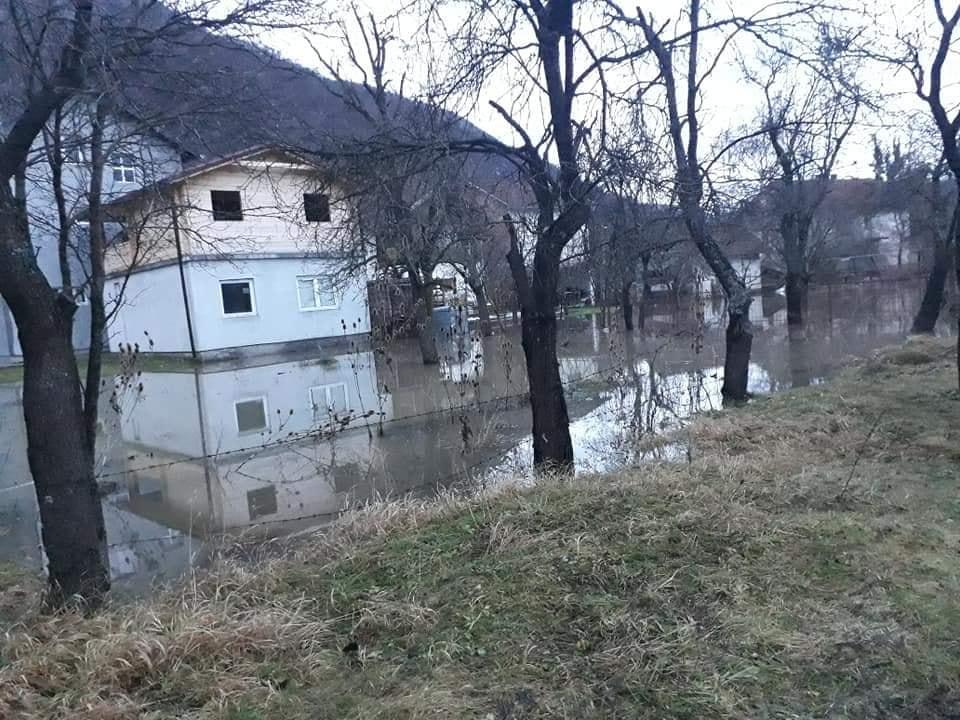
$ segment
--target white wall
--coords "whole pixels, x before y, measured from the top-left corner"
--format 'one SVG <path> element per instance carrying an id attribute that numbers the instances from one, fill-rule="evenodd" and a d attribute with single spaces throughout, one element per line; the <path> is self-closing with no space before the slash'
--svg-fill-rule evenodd
<path id="1" fill-rule="evenodd" d="M 121 343 L 133 345 L 138 344 L 143 352 L 190 352 L 190 345 L 178 268 L 173 265 L 132 274 L 123 292 L 122 303 L 108 331 L 110 349 L 116 351 Z M 115 298 L 122 280 L 108 279 L 105 291 L 107 298 Z M 151 347 L 148 341 L 152 339 L 155 344 Z"/>
<path id="2" fill-rule="evenodd" d="M 370 329 L 365 277 L 360 277 L 334 290 L 339 305 L 333 309 L 300 310 L 296 278 L 305 275 L 321 275 L 335 272 L 333 261 L 298 258 L 258 258 L 240 261 L 215 260 L 184 263 L 196 347 L 199 352 L 368 333 Z M 143 352 L 189 352 L 190 346 L 178 269 L 175 264 L 133 273 L 124 292 L 122 305 L 110 330 L 110 348 L 116 350 L 119 343 L 138 343 Z M 252 278 L 255 307 L 254 315 L 228 316 L 223 314 L 220 290 L 220 281 Z M 122 281 L 115 279 L 108 282 L 108 295 L 114 293 L 114 284 Z M 146 332 L 154 343 L 151 347 Z"/>
<path id="3" fill-rule="evenodd" d="M 293 164 L 288 157 L 269 152 L 199 174 L 184 183 L 181 190 L 183 207 L 180 214 L 185 252 L 189 254 L 209 254 L 214 246 L 220 252 L 280 251 L 319 252 L 334 252 L 338 243 L 339 232 L 345 220 L 345 206 L 333 197 L 330 205 L 331 220 L 327 222 L 306 222 L 302 198 L 305 192 L 321 192 L 332 195 L 331 185 L 320 178 L 315 168 L 302 164 Z M 239 191 L 244 218 L 240 221 L 215 221 L 212 215 L 211 190 Z"/>
<path id="4" fill-rule="evenodd" d="M 297 276 L 333 273 L 337 267 L 332 261 L 298 258 L 271 258 L 229 262 L 221 260 L 187 264 L 196 346 L 201 351 L 368 333 L 370 326 L 365 278 L 361 277 L 335 290 L 339 306 L 332 309 L 300 310 L 297 288 Z M 231 317 L 223 315 L 220 291 L 220 280 L 253 279 L 255 315 Z"/>
<path id="5" fill-rule="evenodd" d="M 388 395 L 379 402 L 374 353 L 366 351 L 319 359 L 213 371 L 194 373 L 142 373 L 143 398 L 121 424 L 124 441 L 139 443 L 152 451 L 130 462 L 130 476 L 160 486 L 166 511 L 186 522 L 201 513 L 213 512 L 215 527 L 237 527 L 259 520 L 274 520 L 337 511 L 345 501 L 344 490 L 338 487 L 339 475 L 356 468 L 357 477 L 344 484 L 352 488 L 365 474 L 365 469 L 377 462 L 376 445 L 362 429 L 364 410 L 383 411 L 387 421 L 393 418 L 393 405 Z M 316 429 L 317 425 L 310 402 L 311 386 L 346 384 L 349 407 L 356 418 L 334 442 L 305 440 L 294 445 L 280 444 L 251 452 L 244 451 Z M 236 427 L 235 402 L 256 397 L 265 398 L 270 427 L 264 432 L 240 433 Z M 251 519 L 249 493 L 260 490 L 274 494 L 278 511 Z M 138 465 L 150 466 L 170 458 L 202 455 L 204 447 L 207 454 L 230 453 L 211 460 L 206 474 L 201 461 L 185 462 L 158 469 L 137 470 Z"/>

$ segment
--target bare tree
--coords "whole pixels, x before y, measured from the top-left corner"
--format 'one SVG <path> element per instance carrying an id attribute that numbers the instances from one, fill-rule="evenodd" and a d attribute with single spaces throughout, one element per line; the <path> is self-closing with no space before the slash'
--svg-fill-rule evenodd
<path id="1" fill-rule="evenodd" d="M 960 199 L 960 146 L 957 141 L 960 128 L 960 110 L 951 111 L 945 103 L 943 79 L 944 67 L 953 47 L 955 31 L 960 20 L 960 3 L 948 13 L 944 8 L 941 0 L 931 0 L 936 17 L 937 39 L 933 57 L 927 62 L 922 61 L 919 43 L 905 40 L 907 50 L 904 63 L 913 78 L 916 93 L 926 104 L 937 128 L 942 146 L 942 158 L 953 176 Z M 960 233 L 960 203 L 954 211 L 945 249 L 938 253 L 927 290 L 932 295 L 942 297 L 944 273 L 936 267 L 944 268 L 949 261 L 949 252 L 952 247 L 957 278 L 960 282 L 960 253 L 956 252 Z M 927 303 L 926 294 L 920 312 L 927 311 L 923 319 L 919 313 L 914 325 L 915 329 L 923 330 L 930 325 L 929 316 L 935 317 L 933 309 L 936 298 Z M 958 379 L 960 384 L 960 336 L 958 336 L 957 355 Z M 938 313 L 940 303 L 936 303 Z"/>
<path id="2" fill-rule="evenodd" d="M 313 47 L 319 63 L 337 82 L 333 92 L 367 127 L 350 138 L 331 140 L 338 170 L 351 186 L 349 221 L 345 229 L 347 250 L 355 259 L 354 267 L 372 263 L 380 274 L 395 275 L 410 284 L 416 330 L 424 364 L 438 363 L 433 316 L 433 295 L 441 280 L 434 275 L 439 264 L 452 262 L 460 245 L 477 240 L 481 223 L 477 206 L 471 202 L 468 172 L 458 160 L 437 155 L 434 146 L 441 146 L 458 119 L 430 100 L 406 97 L 403 77 L 394 85 L 387 70 L 396 61 L 390 50 L 397 45 L 396 15 L 379 21 L 371 15 L 363 16 L 354 4 L 349 19 L 336 22 L 336 45 L 342 49 L 343 63 Z M 347 72 L 359 76 L 359 83 L 348 80 Z"/>
<path id="3" fill-rule="evenodd" d="M 245 3 L 217 18 L 203 2 L 165 9 L 155 2 L 113 14 L 98 10 L 93 0 L 28 4 L 11 3 L 0 10 L 0 21 L 10 40 L 6 65 L 16 77 L 16 93 L 8 94 L 10 121 L 0 143 L 0 292 L 16 320 L 24 361 L 23 403 L 28 445 L 28 458 L 38 500 L 49 575 L 48 604 L 56 607 L 77 597 L 92 605 L 99 603 L 110 584 L 105 530 L 94 473 L 96 423 L 101 371 L 99 356 L 106 319 L 102 295 L 103 224 L 99 209 L 104 158 L 99 153 L 103 145 L 104 106 L 98 100 L 114 89 L 115 70 L 162 38 L 188 37 L 199 28 L 226 29 L 251 19 L 262 21 L 272 6 L 267 0 Z M 93 348 L 85 383 L 81 381 L 73 346 L 73 321 L 77 308 L 72 277 L 64 273 L 61 288 L 47 278 L 38 262 L 31 242 L 27 195 L 27 165 L 36 142 L 43 148 L 43 129 L 56 128 L 68 103 L 77 99 L 97 109 L 89 140 L 93 168 L 87 196 L 90 220 L 91 302 L 95 314 Z M 70 229 L 61 223 L 56 233 L 65 241 Z M 58 221 L 67 222 L 61 204 L 58 199 Z M 56 158 L 50 170 L 57 172 Z"/>
<path id="4" fill-rule="evenodd" d="M 761 172 L 761 193 L 771 196 L 779 219 L 780 242 L 777 247 L 785 268 L 788 325 L 802 325 L 810 279 L 810 267 L 817 248 L 811 241 L 811 230 L 817 212 L 830 190 L 833 170 L 844 143 L 857 120 L 862 103 L 861 93 L 852 81 L 850 68 L 843 56 L 850 42 L 822 28 L 817 52 L 813 58 L 797 61 L 798 54 L 776 52 L 759 60 L 759 68 L 747 67 L 747 77 L 763 89 L 764 105 L 760 124 L 775 162 L 775 168 Z"/>
<path id="5" fill-rule="evenodd" d="M 567 408 L 557 357 L 557 305 L 560 265 L 565 248 L 579 234 L 591 214 L 590 182 L 585 179 L 586 143 L 592 132 L 592 143 L 600 145 L 606 132 L 605 97 L 600 103 L 592 130 L 589 126 L 588 104 L 581 99 L 592 84 L 601 83 L 602 65 L 589 59 L 578 69 L 578 57 L 596 57 L 579 22 L 586 15 L 582 5 L 569 0 L 497 0 L 493 3 L 479 0 L 430 3 L 433 8 L 450 5 L 463 14 L 462 28 L 447 39 L 454 54 L 454 73 L 448 88 L 486 89 L 498 72 L 511 75 L 527 99 L 541 101 L 547 107 L 547 124 L 541 131 L 525 126 L 521 103 L 512 107 L 491 99 L 490 106 L 520 141 L 515 146 L 486 136 L 450 143 L 454 151 L 499 155 L 513 164 L 533 200 L 533 211 L 527 218 L 506 212 L 502 218 L 509 232 L 510 248 L 507 257 L 521 311 L 521 328 L 532 412 L 534 464 L 569 471 L 574 461 Z M 581 120 L 574 114 L 578 99 L 582 100 Z"/>
<path id="6" fill-rule="evenodd" d="M 738 34 L 756 38 L 771 49 L 785 50 L 766 36 L 782 34 L 784 24 L 795 22 L 810 12 L 810 6 L 799 3 L 771 3 L 748 15 L 732 14 L 703 23 L 700 0 L 693 0 L 681 11 L 683 32 L 667 32 L 674 23 L 656 21 L 652 14 L 638 8 L 635 16 L 627 14 L 611 0 L 607 0 L 618 22 L 639 29 L 641 37 L 636 45 L 648 48 L 655 61 L 656 75 L 652 83 L 662 86 L 664 125 L 675 163 L 675 190 L 678 203 L 691 238 L 723 290 L 727 303 L 726 351 L 722 392 L 725 399 L 740 400 L 747 398 L 747 381 L 753 333 L 749 310 L 752 300 L 749 290 L 712 234 L 707 219 L 709 169 L 729 147 L 722 149 L 707 163 L 701 158 L 701 127 L 700 118 L 702 93 Z M 708 32 L 714 35 L 712 57 L 706 55 L 702 41 Z M 678 67 L 678 58 L 685 64 Z"/>
<path id="7" fill-rule="evenodd" d="M 689 22 L 686 77 L 679 76 L 674 67 L 675 43 L 666 42 L 659 27 L 651 16 L 639 10 L 636 20 L 655 57 L 664 89 L 668 132 L 676 163 L 676 193 L 690 236 L 718 280 L 727 299 L 728 323 L 726 333 L 726 350 L 722 391 L 725 398 L 746 400 L 748 371 L 753 335 L 748 311 L 753 298 L 708 227 L 704 204 L 704 177 L 699 154 L 700 130 L 698 112 L 699 92 L 703 78 L 699 67 L 700 15 L 700 0 L 691 0 L 688 15 Z M 677 87 L 682 82 L 685 88 Z"/>

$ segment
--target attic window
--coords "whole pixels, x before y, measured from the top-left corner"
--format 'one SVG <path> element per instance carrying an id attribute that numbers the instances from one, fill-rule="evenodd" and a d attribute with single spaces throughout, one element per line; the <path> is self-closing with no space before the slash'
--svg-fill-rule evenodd
<path id="1" fill-rule="evenodd" d="M 126 153 L 120 153 L 112 160 L 111 164 L 113 181 L 117 183 L 132 183 L 136 182 L 136 159 L 132 154 Z"/>
<path id="2" fill-rule="evenodd" d="M 329 222 L 331 218 L 330 211 L 329 198 L 327 194 L 311 193 L 304 193 L 304 206 L 306 222 Z"/>
<path id="3" fill-rule="evenodd" d="M 239 221 L 243 220 L 241 196 L 239 191 L 223 191 L 213 190 L 211 193 L 211 202 L 213 214 L 214 221 Z"/>

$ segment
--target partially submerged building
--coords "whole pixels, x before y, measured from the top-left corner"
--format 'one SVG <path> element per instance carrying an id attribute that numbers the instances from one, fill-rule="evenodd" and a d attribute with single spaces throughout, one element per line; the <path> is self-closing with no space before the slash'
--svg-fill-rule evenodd
<path id="1" fill-rule="evenodd" d="M 120 197 L 109 204 L 108 212 L 125 230 L 107 251 L 107 292 L 118 304 L 108 343 L 113 350 L 137 348 L 141 351 L 212 357 L 252 352 L 275 352 L 314 341 L 369 333 L 370 327 L 364 268 L 351 268 L 337 250 L 344 207 L 336 202 L 339 186 L 316 165 L 292 153 L 266 145 L 189 166 L 155 184 Z"/>

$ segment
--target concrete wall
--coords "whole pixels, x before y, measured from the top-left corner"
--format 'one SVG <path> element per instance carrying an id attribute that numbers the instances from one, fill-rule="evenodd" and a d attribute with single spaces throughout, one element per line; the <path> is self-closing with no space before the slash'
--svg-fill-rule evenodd
<path id="1" fill-rule="evenodd" d="M 336 272 L 334 261 L 289 257 L 262 257 L 253 259 L 192 261 L 184 265 L 196 347 L 199 352 L 367 333 L 370 329 L 365 278 L 359 277 L 333 290 L 339 306 L 330 309 L 300 310 L 297 286 L 297 276 L 323 275 Z M 179 275 L 176 265 L 161 267 L 132 274 L 117 319 L 112 328 L 110 347 L 114 350 L 119 342 L 139 343 L 142 350 L 161 352 L 189 352 L 189 347 Z M 255 311 L 252 315 L 234 316 L 224 315 L 220 291 L 220 281 L 252 279 Z M 152 348 L 146 341 L 145 331 L 154 340 Z"/>
<path id="2" fill-rule="evenodd" d="M 123 211 L 127 218 L 131 241 L 113 249 L 107 258 L 108 273 L 172 259 L 176 256 L 170 209 L 176 207 L 182 253 L 186 256 L 199 256 L 270 253 L 333 255 L 341 243 L 346 220 L 346 203 L 337 201 L 336 185 L 320 177 L 315 167 L 292 161 L 290 157 L 271 152 L 266 152 L 219 167 L 214 167 L 183 178 L 163 194 L 155 193 L 130 201 Z M 237 191 L 241 197 L 242 219 L 234 221 L 214 220 L 211 197 L 211 191 Z M 303 195 L 308 192 L 319 192 L 331 196 L 330 221 L 308 222 L 305 215 Z"/>
<path id="3" fill-rule="evenodd" d="M 305 192 L 323 192 L 330 195 L 332 191 L 329 183 L 322 181 L 313 167 L 291 164 L 288 157 L 265 154 L 206 172 L 189 179 L 182 188 L 180 220 L 184 231 L 184 251 L 189 254 L 209 254 L 214 250 L 224 253 L 271 252 L 329 253 L 334 251 L 338 241 L 338 234 L 345 221 L 344 205 L 331 200 L 330 222 L 306 222 L 302 198 Z M 212 190 L 239 191 L 241 196 L 243 215 L 242 221 L 215 221 L 212 216 L 211 195 Z"/>
<path id="4" fill-rule="evenodd" d="M 108 330 L 108 342 L 110 349 L 116 351 L 120 344 L 139 345 L 142 351 L 189 352 L 190 346 L 178 269 L 175 264 L 130 275 L 122 292 L 122 303 Z M 122 280 L 114 279 L 107 282 L 106 293 L 108 297 L 116 297 L 123 287 Z M 151 348 L 149 340 L 155 342 Z"/>
<path id="5" fill-rule="evenodd" d="M 362 469 L 377 461 L 374 445 L 363 429 L 365 410 L 384 411 L 386 421 L 394 417 L 390 397 L 380 398 L 373 352 L 366 351 L 311 360 L 191 373 L 143 373 L 140 400 L 126 413 L 122 425 L 123 439 L 143 448 L 142 456 L 129 462 L 130 476 L 138 490 L 159 488 L 168 522 L 183 527 L 209 513 L 203 521 L 219 528 L 243 526 L 253 521 L 275 520 L 336 511 L 342 506 L 344 495 L 363 479 Z M 309 440 L 293 445 L 273 443 L 319 428 L 311 405 L 310 388 L 343 384 L 354 419 L 334 442 Z M 254 398 L 263 398 L 270 427 L 260 432 L 242 433 L 237 430 L 235 403 Z M 199 459 L 156 469 L 148 466 L 185 456 Z M 219 455 L 204 465 L 200 455 Z M 277 508 L 265 513 L 263 503 Z M 138 472 L 139 463 L 149 468 Z"/>

